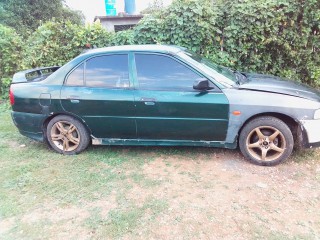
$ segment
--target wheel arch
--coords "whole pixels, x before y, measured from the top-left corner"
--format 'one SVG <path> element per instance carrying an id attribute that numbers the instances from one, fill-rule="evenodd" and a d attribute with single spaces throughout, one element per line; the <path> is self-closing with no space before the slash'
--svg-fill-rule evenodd
<path id="1" fill-rule="evenodd" d="M 63 115 L 72 117 L 76 119 L 82 123 L 84 123 L 83 124 L 91 137 L 92 133 L 90 129 L 84 120 L 78 116 L 70 113 L 66 113 L 64 112 L 62 113 L 55 113 L 47 117 L 43 123 L 42 128 L 42 129 L 44 136 L 44 140 L 47 141 L 47 137 L 46 130 L 49 123 L 52 119 L 58 116 L 59 116 Z"/>
<path id="2" fill-rule="evenodd" d="M 277 118 L 281 120 L 288 126 L 291 131 L 293 136 L 296 141 L 295 140 L 295 145 L 298 147 L 300 147 L 302 143 L 303 139 L 302 132 L 300 126 L 300 122 L 292 117 L 282 113 L 274 112 L 266 112 L 262 113 L 256 114 L 248 118 L 242 125 L 239 130 L 238 135 L 238 143 L 240 134 L 244 127 L 245 126 L 251 121 L 256 118 L 266 116 L 273 117 Z"/>

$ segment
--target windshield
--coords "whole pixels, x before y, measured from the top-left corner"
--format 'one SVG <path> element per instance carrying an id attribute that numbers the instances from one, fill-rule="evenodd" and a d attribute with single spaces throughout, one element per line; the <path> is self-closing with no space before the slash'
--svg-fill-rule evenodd
<path id="1" fill-rule="evenodd" d="M 207 74 L 212 77 L 219 82 L 225 85 L 232 86 L 237 82 L 237 79 L 233 71 L 225 67 L 218 65 L 207 59 L 198 54 L 192 52 L 188 50 L 186 50 L 178 53 L 179 56 L 184 58 L 188 58 L 189 62 L 191 59 L 191 62 L 200 68 Z"/>

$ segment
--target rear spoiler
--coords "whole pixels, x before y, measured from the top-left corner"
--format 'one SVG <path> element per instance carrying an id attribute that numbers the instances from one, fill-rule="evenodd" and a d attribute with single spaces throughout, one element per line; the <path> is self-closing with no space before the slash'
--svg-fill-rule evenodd
<path id="1" fill-rule="evenodd" d="M 13 78 L 12 83 L 21 83 L 39 81 L 43 80 L 46 78 L 54 72 L 60 68 L 60 66 L 54 66 L 50 67 L 46 67 L 31 69 L 19 72 L 14 74 Z"/>

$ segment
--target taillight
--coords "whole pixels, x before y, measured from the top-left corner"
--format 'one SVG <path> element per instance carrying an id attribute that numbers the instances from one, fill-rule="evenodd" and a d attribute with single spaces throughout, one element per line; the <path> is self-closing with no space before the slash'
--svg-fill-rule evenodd
<path id="1" fill-rule="evenodd" d="M 14 100 L 14 95 L 12 90 L 10 86 L 9 94 L 10 104 L 13 105 L 14 105 L 15 99 Z"/>

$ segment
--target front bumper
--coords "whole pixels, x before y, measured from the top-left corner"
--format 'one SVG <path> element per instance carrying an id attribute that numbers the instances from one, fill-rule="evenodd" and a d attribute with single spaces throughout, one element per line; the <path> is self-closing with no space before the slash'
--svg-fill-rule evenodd
<path id="1" fill-rule="evenodd" d="M 304 139 L 304 143 L 305 147 L 320 147 L 320 119 L 316 120 L 304 120 L 300 121 L 303 128 L 304 132 L 306 136 Z"/>

